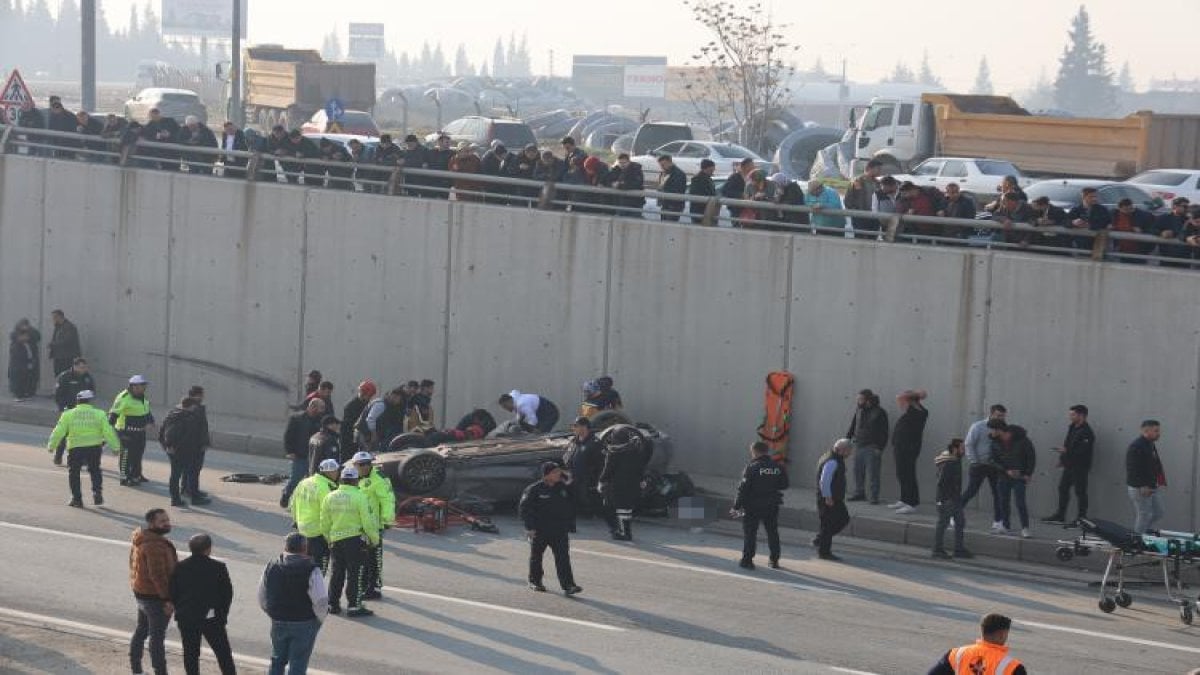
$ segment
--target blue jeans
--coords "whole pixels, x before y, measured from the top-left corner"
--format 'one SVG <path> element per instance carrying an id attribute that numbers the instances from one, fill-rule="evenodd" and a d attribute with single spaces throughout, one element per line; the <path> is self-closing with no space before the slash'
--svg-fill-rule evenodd
<path id="1" fill-rule="evenodd" d="M 272 621 L 271 633 L 272 653 L 269 675 L 282 675 L 286 672 L 290 675 L 304 675 L 307 671 L 307 667 L 321 623 L 317 619 L 306 621 L 293 622 L 281 621 Z"/>
<path id="2" fill-rule="evenodd" d="M 281 498 L 281 504 L 285 507 L 292 493 L 298 484 L 307 477 L 308 461 L 307 456 L 298 456 L 294 459 L 290 460 L 291 464 L 290 477 L 283 490 Z"/>
<path id="3" fill-rule="evenodd" d="M 999 477 L 997 487 L 1000 493 L 1001 519 L 1006 529 L 1011 529 L 1010 519 L 1012 502 L 1014 496 L 1019 517 L 1022 528 L 1028 528 L 1029 520 L 1026 502 L 1026 494 L 1027 484 L 1023 477 L 1012 478 L 1003 472 Z"/>
<path id="4" fill-rule="evenodd" d="M 1143 534 L 1155 529 L 1155 527 L 1164 514 L 1164 507 L 1161 494 L 1161 488 L 1155 490 L 1148 496 L 1142 496 L 1139 488 L 1127 486 L 1127 491 L 1135 512 L 1134 531 L 1139 534 Z"/>

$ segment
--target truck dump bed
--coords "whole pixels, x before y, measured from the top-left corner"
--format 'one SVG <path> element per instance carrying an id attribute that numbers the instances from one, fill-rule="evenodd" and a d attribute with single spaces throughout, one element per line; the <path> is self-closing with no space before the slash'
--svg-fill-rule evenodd
<path id="1" fill-rule="evenodd" d="M 1158 115 L 1145 111 L 1118 119 L 1044 117 L 1031 115 L 1009 98 L 936 94 L 924 94 L 922 102 L 932 107 L 937 129 L 936 154 L 945 156 L 996 157 L 1012 161 L 1027 173 L 1106 178 L 1125 178 L 1149 168 L 1200 168 L 1200 115 Z"/>
<path id="2" fill-rule="evenodd" d="M 246 89 L 246 101 L 249 105 L 280 109 L 295 107 L 313 110 L 320 109 L 330 99 L 339 98 L 348 109 L 369 110 L 375 105 L 375 65 L 371 63 L 325 62 L 316 50 L 297 50 L 272 47 L 252 47 L 246 49 L 245 67 Z"/>

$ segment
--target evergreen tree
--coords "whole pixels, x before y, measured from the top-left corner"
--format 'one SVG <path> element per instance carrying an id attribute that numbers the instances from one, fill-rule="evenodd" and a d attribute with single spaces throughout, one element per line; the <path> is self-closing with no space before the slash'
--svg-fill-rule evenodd
<path id="1" fill-rule="evenodd" d="M 829 78 L 829 74 L 824 67 L 823 60 L 818 56 L 809 72 L 813 80 L 824 81 Z"/>
<path id="2" fill-rule="evenodd" d="M 321 50 L 322 59 L 332 61 L 338 61 L 342 60 L 342 51 L 340 42 L 335 29 L 331 31 L 324 37 Z"/>
<path id="3" fill-rule="evenodd" d="M 532 64 L 527 41 L 527 34 L 523 34 L 518 50 L 518 63 L 513 68 L 513 75 L 519 77 L 532 77 Z"/>
<path id="4" fill-rule="evenodd" d="M 439 43 L 436 47 L 433 57 L 433 65 L 435 73 L 434 77 L 448 77 L 451 73 L 451 68 L 445 57 L 441 44 Z"/>
<path id="5" fill-rule="evenodd" d="M 1128 93 L 1132 93 L 1136 91 L 1136 84 L 1133 77 L 1130 66 L 1127 60 L 1123 64 L 1118 77 L 1117 86 L 1120 91 Z"/>
<path id="6" fill-rule="evenodd" d="M 995 91 L 991 80 L 990 69 L 986 56 L 980 60 L 976 77 L 970 93 L 978 95 L 992 95 Z"/>
<path id="7" fill-rule="evenodd" d="M 59 13 L 54 25 L 54 40 L 47 47 L 52 50 L 54 62 L 54 70 L 62 76 L 74 78 L 79 76 L 81 60 L 81 12 L 77 0 L 63 0 L 59 8 Z M 106 34 L 97 25 L 97 36 Z"/>
<path id="8" fill-rule="evenodd" d="M 502 39 L 497 38 L 492 60 L 492 76 L 498 78 L 507 77 L 508 73 L 506 65 L 504 48 Z"/>
<path id="9" fill-rule="evenodd" d="M 924 52 L 919 74 L 918 78 L 918 82 L 925 85 L 940 87 L 942 86 L 942 81 L 933 72 L 930 66 L 928 56 L 928 51 Z"/>
<path id="10" fill-rule="evenodd" d="M 455 77 L 469 77 L 475 75 L 474 69 L 470 62 L 466 52 L 465 45 L 460 43 L 457 49 L 455 58 L 454 73 Z"/>
<path id="11" fill-rule="evenodd" d="M 1108 65 L 1106 47 L 1093 38 L 1089 15 L 1082 5 L 1072 22 L 1067 44 L 1060 59 L 1060 68 L 1054 84 L 1055 98 L 1058 107 L 1076 114 L 1092 116 L 1103 116 L 1112 114 L 1116 107 L 1116 87 L 1113 82 L 1113 75 Z"/>
<path id="12" fill-rule="evenodd" d="M 436 77 L 436 73 L 433 69 L 433 54 L 428 42 L 424 42 L 422 48 L 421 54 L 416 66 L 420 77 L 425 78 Z"/>
<path id="13" fill-rule="evenodd" d="M 130 5 L 130 15 L 127 29 L 125 35 L 128 40 L 136 42 L 140 38 L 139 17 L 136 5 Z"/>
<path id="14" fill-rule="evenodd" d="M 485 78 L 490 77 L 489 73 L 489 69 L 487 61 L 485 60 L 480 67 L 479 72 L 479 76 Z"/>
<path id="15" fill-rule="evenodd" d="M 884 82 L 895 83 L 916 83 L 916 77 L 912 70 L 902 62 L 898 61 L 891 74 L 884 79 Z"/>

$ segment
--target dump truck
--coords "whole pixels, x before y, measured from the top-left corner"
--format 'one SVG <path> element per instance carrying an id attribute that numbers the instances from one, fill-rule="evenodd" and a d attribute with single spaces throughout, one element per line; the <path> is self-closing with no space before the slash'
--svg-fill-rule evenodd
<path id="1" fill-rule="evenodd" d="M 1200 115 L 1169 115 L 1143 111 L 1121 118 L 1077 118 L 1033 115 L 1009 97 L 926 93 L 918 97 L 875 98 L 853 126 L 855 134 L 855 171 L 861 170 L 866 161 L 880 158 L 891 173 L 907 173 L 913 166 L 932 156 L 983 157 L 1010 160 L 1028 175 L 1124 179 L 1144 170 L 1163 167 L 1200 169 Z"/>
<path id="2" fill-rule="evenodd" d="M 299 126 L 333 99 L 338 99 L 346 110 L 372 111 L 375 101 L 375 63 L 326 62 L 316 50 L 302 49 L 288 49 L 275 45 L 260 45 L 245 49 L 244 69 L 246 120 L 267 130 L 278 124 L 290 129 Z"/>

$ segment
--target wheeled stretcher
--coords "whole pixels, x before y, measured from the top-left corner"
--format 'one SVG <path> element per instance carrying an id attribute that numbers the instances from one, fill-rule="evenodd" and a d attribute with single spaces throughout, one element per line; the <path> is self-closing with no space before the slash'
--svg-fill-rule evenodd
<path id="1" fill-rule="evenodd" d="M 1109 557 L 1100 585 L 1099 609 L 1109 614 L 1119 606 L 1125 608 L 1132 604 L 1133 598 L 1125 589 L 1125 569 L 1157 565 L 1161 567 L 1168 600 L 1178 607 L 1181 621 L 1186 624 L 1192 624 L 1195 614 L 1200 611 L 1200 598 L 1193 600 L 1184 595 L 1183 569 L 1200 561 L 1200 534 L 1169 531 L 1139 534 L 1119 524 L 1108 521 L 1080 519 L 1079 523 L 1081 534 L 1072 541 L 1059 540 L 1056 552 L 1058 559 L 1065 562 L 1077 556 L 1086 556 L 1095 551 L 1105 554 Z M 1110 593 L 1110 579 L 1115 571 L 1115 593 Z M 1137 562 L 1138 556 L 1145 559 Z"/>

